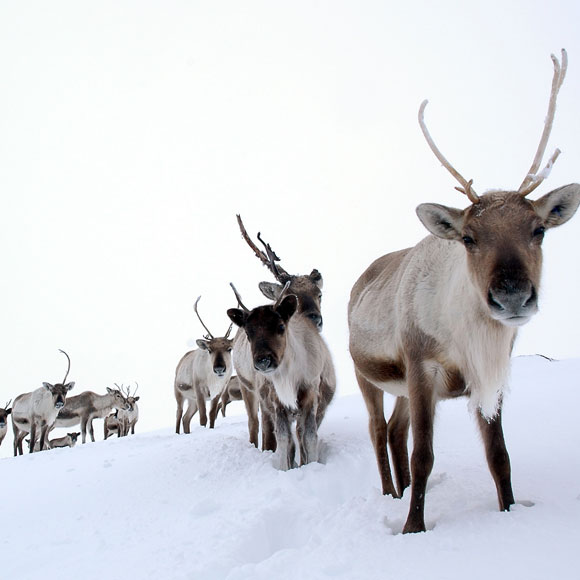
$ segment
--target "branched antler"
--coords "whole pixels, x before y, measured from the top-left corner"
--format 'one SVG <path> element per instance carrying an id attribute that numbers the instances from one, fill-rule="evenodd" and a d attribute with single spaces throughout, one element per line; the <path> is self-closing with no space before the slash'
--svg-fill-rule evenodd
<path id="1" fill-rule="evenodd" d="M 66 384 L 66 380 L 68 376 L 70 370 L 71 364 L 70 358 L 68 354 L 64 351 L 61 349 L 59 349 L 60 352 L 64 354 L 67 358 L 68 362 L 68 367 L 64 378 L 62 382 L 63 385 Z"/>
<path id="2" fill-rule="evenodd" d="M 197 305 L 201 297 L 200 295 L 195 302 L 194 307 L 194 309 L 204 329 L 206 330 L 207 334 L 205 337 L 208 340 L 210 340 L 214 338 L 214 337 L 210 331 L 204 323 L 199 314 L 197 307 Z"/>
<path id="3" fill-rule="evenodd" d="M 553 153 L 543 170 L 538 173 L 545 151 L 552 127 L 555 114 L 557 97 L 566 74 L 568 61 L 566 49 L 561 49 L 562 59 L 561 64 L 555 55 L 551 54 L 554 70 L 551 91 L 547 115 L 544 124 L 544 128 L 537 151 L 532 164 L 525 178 L 517 191 L 522 197 L 526 196 L 539 186 L 549 174 L 552 167 L 561 152 L 558 148 Z"/>
<path id="4" fill-rule="evenodd" d="M 236 297 L 239 307 L 240 307 L 247 313 L 251 312 L 250 311 L 243 303 L 240 295 L 233 283 L 230 282 L 230 285 Z"/>
<path id="5" fill-rule="evenodd" d="M 440 151 L 434 142 L 426 126 L 424 119 L 424 111 L 429 100 L 424 100 L 420 107 L 418 117 L 419 123 L 424 136 L 429 146 L 437 158 L 441 163 L 455 178 L 462 186 L 454 188 L 465 194 L 471 202 L 475 204 L 479 202 L 479 198 L 475 191 L 472 188 L 473 179 L 467 181 L 450 163 Z"/>
<path id="6" fill-rule="evenodd" d="M 271 272 L 280 283 L 284 284 L 291 277 L 277 262 L 281 260 L 272 249 L 270 245 L 265 242 L 261 237 L 260 233 L 258 233 L 258 240 L 265 246 L 266 254 L 258 248 L 249 236 L 242 221 L 241 217 L 238 213 L 236 216 L 242 236 L 246 242 L 254 252 L 254 253 Z"/>

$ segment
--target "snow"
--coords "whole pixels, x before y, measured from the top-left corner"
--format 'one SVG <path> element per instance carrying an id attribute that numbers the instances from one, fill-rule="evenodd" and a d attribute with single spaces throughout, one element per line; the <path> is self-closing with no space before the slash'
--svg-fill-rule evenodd
<path id="1" fill-rule="evenodd" d="M 401 500 L 381 496 L 374 456 L 367 431 L 367 414 L 360 394 L 338 397 L 333 403 L 320 430 L 322 462 L 285 472 L 275 469 L 272 454 L 253 449 L 247 441 L 246 418 L 237 402 L 238 413 L 219 419 L 213 431 L 195 424 L 191 435 L 177 435 L 170 429 L 0 460 L 3 477 L 2 578 L 93 579 L 107 578 L 236 580 L 287 579 L 452 579 L 517 578 L 563 580 L 577 578 L 577 550 L 580 539 L 580 465 L 578 458 L 580 430 L 576 411 L 580 397 L 580 359 L 550 362 L 542 357 L 521 357 L 513 360 L 511 387 L 504 406 L 504 428 L 512 462 L 512 476 L 517 505 L 508 513 L 498 512 L 495 492 L 474 422 L 464 398 L 439 404 L 435 433 L 435 467 L 429 482 L 426 503 L 426 534 L 401 535 L 408 508 L 409 493 Z M 10 433 L 3 446 L 12 444 Z"/>

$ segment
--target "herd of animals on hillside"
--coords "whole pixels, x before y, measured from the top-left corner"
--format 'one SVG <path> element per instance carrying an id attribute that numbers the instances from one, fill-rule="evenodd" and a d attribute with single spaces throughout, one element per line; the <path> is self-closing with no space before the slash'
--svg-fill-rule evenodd
<path id="1" fill-rule="evenodd" d="M 471 204 L 462 210 L 432 203 L 419 204 L 416 213 L 430 234 L 415 246 L 382 256 L 372 263 L 353 286 L 348 307 L 349 347 L 357 380 L 369 414 L 369 432 L 376 456 L 383 493 L 400 499 L 408 486 L 412 493 L 404 533 L 425 531 L 424 508 L 427 482 L 433 466 L 433 429 L 435 405 L 441 400 L 465 395 L 477 420 L 501 510 L 509 510 L 514 503 L 509 455 L 503 437 L 501 408 L 510 357 L 517 330 L 537 312 L 544 232 L 571 219 L 580 204 L 580 184 L 568 184 L 532 201 L 526 197 L 546 179 L 560 151 L 556 150 L 542 170 L 541 166 L 554 118 L 557 96 L 567 69 L 567 54 L 563 49 L 561 61 L 552 54 L 554 72 L 547 117 L 533 163 L 517 191 L 491 191 L 478 196 L 469 182 L 446 159 L 435 144 L 424 122 L 425 100 L 419 109 L 419 124 L 432 152 L 458 182 Z M 322 276 L 316 268 L 307 275 L 291 275 L 282 268 L 279 257 L 258 234 L 263 251 L 250 238 L 239 215 L 237 219 L 242 237 L 275 278 L 277 283 L 261 282 L 258 287 L 270 303 L 249 310 L 232 283 L 237 305 L 226 312 L 232 323 L 224 337 L 215 337 L 204 324 L 198 312 L 199 297 L 193 307 L 207 334 L 197 341 L 198 348 L 186 353 L 177 364 L 173 389 L 177 403 L 176 432 L 190 433 L 190 421 L 198 411 L 201 426 L 208 425 L 206 402 L 210 402 L 209 427 L 213 428 L 220 408 L 224 417 L 229 400 L 243 400 L 247 412 L 250 444 L 274 452 L 283 471 L 318 460 L 318 428 L 335 393 L 336 381 L 331 355 L 322 336 Z M 70 433 L 66 442 L 48 439 L 52 427 L 80 425 L 84 444 L 87 427 L 94 442 L 92 419 L 105 418 L 105 435 L 134 433 L 138 398 L 119 387 L 101 395 L 89 392 L 66 398 L 74 383 L 67 383 L 63 381 L 16 397 L 12 408 L 0 409 L 0 443 L 6 432 L 7 415 L 12 413 L 15 455 L 22 452 L 22 438 L 30 435 L 30 451 L 74 442 L 79 433 Z M 385 391 L 397 397 L 389 422 L 385 420 L 383 401 Z M 414 436 L 411 461 L 408 454 L 409 428 Z M 233 323 L 239 330 L 230 338 Z"/>

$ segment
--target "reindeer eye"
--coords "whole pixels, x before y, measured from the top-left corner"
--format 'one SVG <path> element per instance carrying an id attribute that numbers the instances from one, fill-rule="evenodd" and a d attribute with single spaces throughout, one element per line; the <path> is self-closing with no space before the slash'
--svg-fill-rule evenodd
<path id="1" fill-rule="evenodd" d="M 285 325 L 281 323 L 280 322 L 277 329 L 278 333 L 283 334 L 285 330 Z"/>
<path id="2" fill-rule="evenodd" d="M 540 226 L 533 231 L 533 237 L 543 238 L 545 230 L 545 227 L 541 226 Z"/>
<path id="3" fill-rule="evenodd" d="M 232 349 L 230 346 L 227 350 L 227 352 L 231 352 L 232 350 Z"/>
<path id="4" fill-rule="evenodd" d="M 467 248 L 471 248 L 471 247 L 475 246 L 475 241 L 472 237 L 468 236 L 463 236 L 462 240 L 464 244 Z"/>

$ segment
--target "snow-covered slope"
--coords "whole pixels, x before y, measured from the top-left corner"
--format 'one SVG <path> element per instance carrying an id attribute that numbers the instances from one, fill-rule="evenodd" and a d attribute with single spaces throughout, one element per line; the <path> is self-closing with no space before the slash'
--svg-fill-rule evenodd
<path id="1" fill-rule="evenodd" d="M 197 426 L 189 436 L 173 434 L 170 429 L 0 461 L 3 495 L 1 547 L 2 578 L 33 579 L 253 579 L 413 579 L 556 578 L 561 580 L 578 578 L 578 547 L 580 543 L 580 430 L 577 409 L 580 398 L 580 360 L 549 362 L 536 356 L 514 360 L 511 391 L 505 403 L 504 426 L 512 461 L 514 491 L 519 504 L 509 513 L 498 513 L 494 486 L 486 466 L 476 428 L 463 399 L 440 404 L 436 426 L 436 459 L 426 501 L 427 534 L 401 535 L 408 507 L 408 496 L 401 500 L 382 497 L 367 428 L 367 415 L 360 395 L 346 396 L 335 400 L 321 429 L 324 462 L 282 473 L 274 468 L 272 455 L 248 446 L 245 415 L 227 417 L 212 431 Z"/>

